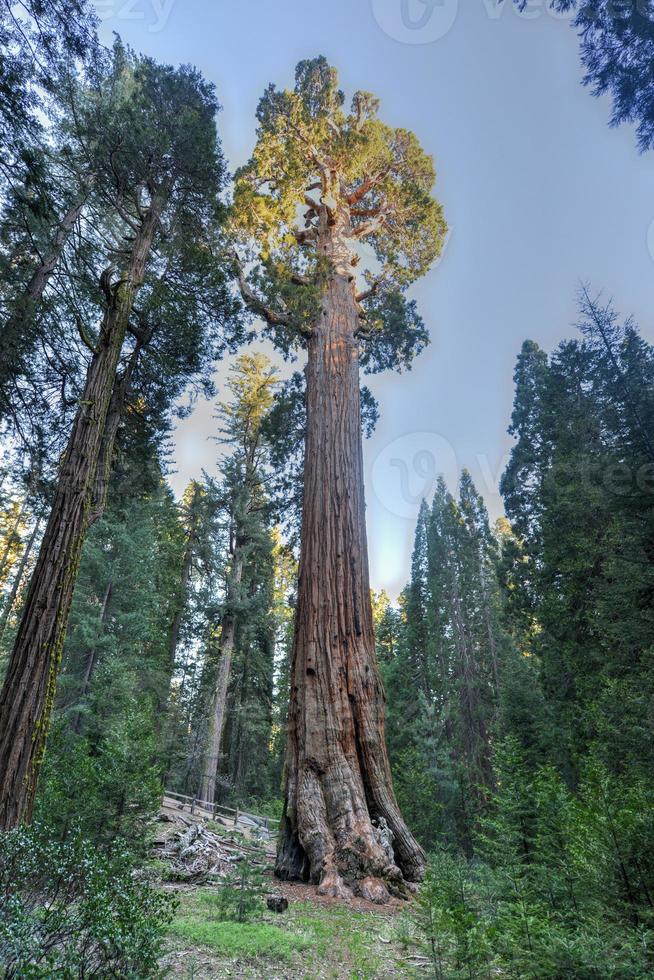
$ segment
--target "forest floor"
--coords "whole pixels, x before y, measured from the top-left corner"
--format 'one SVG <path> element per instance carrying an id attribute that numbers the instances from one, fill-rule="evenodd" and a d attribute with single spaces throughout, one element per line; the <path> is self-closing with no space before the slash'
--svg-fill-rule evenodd
<path id="1" fill-rule="evenodd" d="M 307 886 L 280 886 L 275 882 L 275 889 L 289 897 L 289 908 L 281 914 L 266 911 L 256 920 L 244 923 L 221 920 L 216 913 L 216 888 L 182 889 L 178 894 L 180 905 L 170 930 L 169 948 L 161 963 L 170 976 L 187 980 L 208 980 L 212 978 L 260 978 L 264 980 L 292 980 L 296 978 L 378 980 L 389 978 L 418 976 L 423 957 L 418 954 L 409 938 L 409 928 L 399 907 L 366 906 L 363 902 L 346 903 L 322 900 Z"/>
<path id="2" fill-rule="evenodd" d="M 160 964 L 168 977 L 184 980 L 212 980 L 216 978 L 260 978 L 264 980 L 295 980 L 300 978 L 373 980 L 424 975 L 425 960 L 414 941 L 406 903 L 395 900 L 382 907 L 357 898 L 347 902 L 319 896 L 313 886 L 278 882 L 272 875 L 273 843 L 267 841 L 263 849 L 262 892 L 281 894 L 288 899 L 288 909 L 281 913 L 269 911 L 261 900 L 261 909 L 247 922 L 226 921 L 220 907 L 220 880 L 207 880 L 202 874 L 195 880 L 171 881 L 169 871 L 179 867 L 179 861 L 161 852 L 155 862 L 160 871 L 164 890 L 175 893 L 179 904 L 169 931 L 166 951 Z M 238 847 L 248 848 L 248 836 L 208 821 L 203 827 L 224 842 L 226 857 Z M 173 824 L 169 808 L 159 828 L 160 839 L 174 840 L 186 831 L 191 821 L 188 814 L 176 816 Z"/>

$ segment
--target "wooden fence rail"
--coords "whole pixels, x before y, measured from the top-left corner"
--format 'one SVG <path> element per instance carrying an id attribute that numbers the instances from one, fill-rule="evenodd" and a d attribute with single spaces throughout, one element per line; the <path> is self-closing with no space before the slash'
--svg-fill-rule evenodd
<path id="1" fill-rule="evenodd" d="M 163 797 L 182 802 L 183 806 L 190 804 L 190 813 L 194 814 L 197 810 L 202 810 L 211 817 L 220 816 L 231 818 L 236 826 L 242 818 L 247 818 L 256 825 L 263 827 L 273 836 L 276 832 L 276 826 L 279 819 L 264 815 L 254 814 L 249 811 L 229 807 L 166 790 Z"/>

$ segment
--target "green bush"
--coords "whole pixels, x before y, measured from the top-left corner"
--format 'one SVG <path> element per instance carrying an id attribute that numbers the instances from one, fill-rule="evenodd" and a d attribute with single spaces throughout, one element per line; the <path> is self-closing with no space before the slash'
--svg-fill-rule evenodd
<path id="1" fill-rule="evenodd" d="M 122 978 L 142 978 L 158 976 L 158 960 L 166 927 L 174 914 L 175 900 L 158 892 L 136 877 L 132 860 L 117 844 L 110 855 L 99 853 L 92 843 L 72 833 L 63 842 L 51 838 L 42 826 L 31 828 L 20 828 L 0 837 L 0 972 L 5 980 L 16 977 L 56 977 L 68 980 L 90 976 L 118 976 Z"/>

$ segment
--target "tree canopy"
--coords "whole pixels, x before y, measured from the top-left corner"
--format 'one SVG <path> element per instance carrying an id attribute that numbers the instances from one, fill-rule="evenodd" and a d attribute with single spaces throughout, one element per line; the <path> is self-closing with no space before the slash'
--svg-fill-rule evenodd
<path id="1" fill-rule="evenodd" d="M 235 176 L 233 225 L 244 250 L 243 262 L 252 261 L 247 277 L 241 269 L 242 287 L 253 311 L 263 317 L 277 346 L 287 355 L 310 333 L 320 308 L 320 285 L 331 262 L 362 282 L 357 297 L 361 310 L 362 363 L 368 371 L 407 367 L 427 341 L 427 334 L 413 304 L 403 297 L 408 285 L 425 273 L 441 252 L 447 228 L 441 206 L 432 195 L 435 174 L 433 162 L 410 131 L 387 126 L 378 117 L 379 102 L 367 92 L 356 92 L 348 112 L 335 69 L 322 57 L 297 64 L 294 89 L 281 91 L 270 85 L 258 106 L 257 144 L 251 159 Z M 336 246 L 328 248 L 320 236 L 326 226 L 338 229 Z"/>

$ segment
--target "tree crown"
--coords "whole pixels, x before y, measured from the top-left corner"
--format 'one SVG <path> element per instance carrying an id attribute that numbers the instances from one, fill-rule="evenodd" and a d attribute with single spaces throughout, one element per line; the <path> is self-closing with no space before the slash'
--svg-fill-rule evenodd
<path id="1" fill-rule="evenodd" d="M 381 340 L 378 356 L 370 356 L 365 366 L 370 370 L 406 365 L 428 338 L 413 306 L 403 301 L 402 293 L 415 279 L 424 274 L 442 250 L 446 227 L 441 206 L 431 195 L 435 174 L 432 158 L 422 149 L 414 133 L 384 124 L 377 116 L 379 101 L 368 92 L 356 92 L 347 113 L 335 70 L 322 57 L 298 63 L 294 90 L 279 91 L 271 84 L 259 103 L 257 141 L 251 160 L 236 174 L 233 221 L 240 243 L 248 248 L 247 258 L 255 263 L 247 282 L 241 275 L 241 286 L 253 309 L 266 320 L 278 344 L 288 353 L 302 334 L 310 333 L 322 282 L 332 272 L 354 277 L 357 266 L 361 273 L 361 291 L 356 295 L 366 322 L 361 333 L 364 341 Z M 408 350 L 398 335 L 398 326 L 406 328 L 414 339 Z"/>

